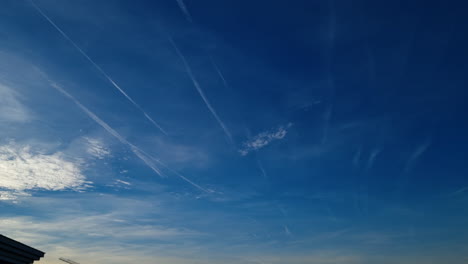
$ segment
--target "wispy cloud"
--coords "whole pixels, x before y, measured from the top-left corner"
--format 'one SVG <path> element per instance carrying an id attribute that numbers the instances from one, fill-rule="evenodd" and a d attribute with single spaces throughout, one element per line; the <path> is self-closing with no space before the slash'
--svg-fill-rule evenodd
<path id="1" fill-rule="evenodd" d="M 192 70 L 185 57 L 177 46 L 173 39 L 169 37 L 169 40 L 171 44 L 174 48 L 177 54 L 182 61 L 186 70 L 187 73 L 192 81 L 193 84 L 209 110 L 218 123 L 225 133 L 230 143 L 233 143 L 232 135 L 221 119 L 219 117 L 217 113 L 210 103 L 201 87 L 195 77 Z"/>
<path id="2" fill-rule="evenodd" d="M 87 152 L 94 157 L 98 159 L 103 159 L 107 157 L 111 154 L 110 150 L 99 140 L 95 138 L 84 137 L 87 142 Z"/>
<path id="3" fill-rule="evenodd" d="M 203 148 L 192 143 L 186 143 L 182 144 L 166 137 L 155 137 L 151 139 L 151 143 L 154 148 L 158 150 L 157 156 L 164 160 L 173 167 L 181 168 L 190 167 L 190 168 L 197 167 L 205 167 L 210 164 L 212 159 L 207 151 Z"/>
<path id="4" fill-rule="evenodd" d="M 361 160 L 362 150 L 362 146 L 360 146 L 356 151 L 352 161 L 354 167 L 357 168 L 358 168 Z"/>
<path id="5" fill-rule="evenodd" d="M 88 187 L 90 183 L 82 173 L 78 162 L 73 162 L 65 159 L 61 153 L 45 154 L 33 150 L 28 146 L 22 146 L 12 142 L 7 145 L 0 146 L 0 188 L 7 190 L 0 195 L 2 200 L 13 200 L 16 195 L 21 195 L 30 190 L 50 190 L 54 191 L 63 190 L 68 190 L 81 191 Z"/>
<path id="6" fill-rule="evenodd" d="M 34 7 L 57 31 L 68 41 L 75 47 L 77 51 L 85 57 L 115 88 L 129 101 L 140 111 L 142 112 L 146 119 L 147 119 L 164 134 L 168 133 L 152 118 L 147 114 L 145 110 L 130 97 L 111 77 L 85 52 L 59 27 L 50 17 L 46 15 L 40 7 L 32 0 L 29 2 L 31 2 Z"/>
<path id="7" fill-rule="evenodd" d="M 373 166 L 374 163 L 377 156 L 381 153 L 382 149 L 376 148 L 377 149 L 373 149 L 369 155 L 369 157 L 367 161 L 366 170 L 366 171 L 370 170 Z"/>
<path id="8" fill-rule="evenodd" d="M 407 173 L 414 165 L 421 156 L 422 155 L 425 153 L 430 146 L 432 142 L 429 140 L 425 140 L 427 141 L 417 147 L 411 154 L 407 161 L 404 169 L 404 173 Z"/>
<path id="9" fill-rule="evenodd" d="M 331 119 L 333 111 L 333 105 L 330 105 L 326 110 L 323 115 L 323 120 L 324 122 L 322 136 L 322 144 L 324 144 L 327 142 L 329 134 L 330 124 Z"/>
<path id="10" fill-rule="evenodd" d="M 20 197 L 30 196 L 30 194 L 26 192 L 18 191 L 14 191 L 11 190 L 7 191 L 0 191 L 0 201 L 12 201 L 16 204 L 16 200 Z"/>
<path id="11" fill-rule="evenodd" d="M 243 148 L 239 150 L 239 153 L 244 156 L 248 154 L 249 152 L 258 150 L 266 146 L 272 142 L 278 140 L 283 139 L 286 135 L 288 131 L 288 130 L 292 125 L 292 123 L 290 123 L 286 126 L 281 126 L 277 129 L 264 132 L 263 132 L 257 135 L 250 140 L 247 141 L 243 143 Z"/>
<path id="12" fill-rule="evenodd" d="M 39 246 L 39 248 L 53 255 L 62 253 L 66 256 L 78 261 L 87 259 L 85 252 L 91 248 L 99 248 L 93 252 L 101 257 L 105 257 L 105 254 L 113 255 L 111 251 L 121 247 L 145 249 L 138 241 L 159 241 L 172 242 L 205 236 L 205 234 L 189 229 L 163 225 L 159 225 L 147 223 L 141 224 L 129 223 L 126 218 L 120 215 L 111 213 L 107 214 L 82 215 L 82 212 L 74 212 L 81 215 L 80 217 L 70 216 L 66 216 L 56 217 L 52 219 L 39 219 L 31 217 L 0 217 L 0 225 L 5 231 L 7 235 L 24 242 Z M 67 253 L 57 247 L 58 245 L 70 249 Z M 45 259 L 40 262 L 50 263 L 51 259 Z M 89 263 L 96 263 L 91 257 Z M 155 263 L 147 261 L 137 263 Z M 128 264 L 130 259 L 124 257 Z M 103 251 L 99 254 L 99 250 Z M 150 252 L 145 252 L 145 255 Z"/>
<path id="13" fill-rule="evenodd" d="M 457 190 L 451 193 L 452 196 L 456 196 L 464 194 L 468 192 L 468 186 L 463 186 L 465 187 L 460 188 Z"/>
<path id="14" fill-rule="evenodd" d="M 192 18 L 184 1 L 185 0 L 176 0 L 179 7 L 183 13 L 186 19 L 191 23 L 193 23 L 193 19 Z"/>
<path id="15" fill-rule="evenodd" d="M 20 95 L 16 92 L 10 88 L 1 84 L 0 85 L 0 120 L 14 122 L 28 122 L 31 118 L 31 114 L 27 109 L 20 101 Z"/>

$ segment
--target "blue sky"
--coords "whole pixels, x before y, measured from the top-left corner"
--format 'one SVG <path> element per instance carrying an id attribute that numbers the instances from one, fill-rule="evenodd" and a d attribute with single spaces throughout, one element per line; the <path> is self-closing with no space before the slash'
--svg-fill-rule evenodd
<path id="1" fill-rule="evenodd" d="M 4 0 L 0 7 L 0 232 L 46 252 L 44 264 L 60 263 L 59 256 L 83 263 L 158 263 L 163 264 L 236 263 L 256 264 L 355 263 L 464 263 L 468 260 L 468 167 L 465 159 L 468 142 L 466 75 L 468 52 L 466 5 L 458 1 L 305 1 L 173 0 L 141 1 L 41 0 L 30 1 Z"/>

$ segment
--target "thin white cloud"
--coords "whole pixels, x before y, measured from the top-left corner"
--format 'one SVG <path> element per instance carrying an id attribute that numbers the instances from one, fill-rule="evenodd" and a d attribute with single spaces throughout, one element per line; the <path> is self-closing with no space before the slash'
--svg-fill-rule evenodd
<path id="1" fill-rule="evenodd" d="M 31 114 L 27 109 L 20 101 L 20 95 L 16 92 L 10 88 L 4 85 L 0 84 L 0 121 L 20 122 L 23 123 L 29 121 L 31 118 Z"/>
<path id="2" fill-rule="evenodd" d="M 184 1 L 185 0 L 176 0 L 179 7 L 187 20 L 191 23 L 193 23 L 193 22 L 192 18 Z"/>
<path id="3" fill-rule="evenodd" d="M 381 153 L 382 149 L 377 148 L 372 150 L 369 156 L 366 167 L 366 171 L 370 170 L 373 166 L 374 163 L 377 156 Z"/>
<path id="4" fill-rule="evenodd" d="M 153 148 L 158 150 L 158 155 L 161 159 L 166 161 L 172 167 L 182 168 L 187 167 L 205 167 L 211 163 L 211 158 L 207 152 L 204 149 L 193 144 L 180 144 L 176 142 L 166 138 L 160 137 L 155 137 L 152 141 L 151 140 Z"/>
<path id="5" fill-rule="evenodd" d="M 167 132 L 152 118 L 147 114 L 145 110 L 130 97 L 111 77 L 96 63 L 95 64 L 94 60 L 85 52 L 65 33 L 50 17 L 46 15 L 40 7 L 32 0 L 31 1 L 33 6 L 41 15 L 43 17 L 58 31 L 61 35 L 75 47 L 77 51 L 83 55 L 116 89 L 129 101 L 140 111 L 142 112 L 146 119 L 147 119 L 156 127 L 163 133 L 167 135 Z"/>
<path id="6" fill-rule="evenodd" d="M 187 261 L 163 261 L 162 252 L 167 252 L 170 248 L 172 253 L 167 255 L 176 255 L 177 250 L 190 250 L 195 240 L 209 235 L 183 226 L 177 226 L 172 223 L 166 224 L 161 224 L 156 221 L 149 221 L 145 220 L 135 223 L 135 218 L 142 219 L 146 210 L 134 210 L 135 200 L 130 204 L 119 205 L 117 210 L 110 213 L 83 214 L 81 210 L 72 210 L 66 213 L 61 213 L 45 218 L 39 218 L 20 216 L 14 217 L 0 216 L 0 226 L 5 235 L 33 246 L 48 253 L 40 263 L 61 263 L 57 258 L 66 257 L 82 263 L 139 263 L 187 263 Z M 123 248 L 127 249 L 125 255 L 119 255 L 118 252 L 122 252 Z M 59 203 L 61 208 L 67 208 L 67 203 Z M 178 248 L 166 246 L 177 242 Z M 179 241 L 184 241 L 184 248 L 180 248 Z M 148 245 L 148 241 L 157 241 L 159 242 Z M 117 254 L 119 258 L 109 260 Z M 73 200 L 64 200 L 73 204 Z"/>
<path id="7" fill-rule="evenodd" d="M 9 191 L 0 191 L 0 201 L 14 201 L 14 202 L 20 197 L 30 196 L 31 195 L 25 192 L 11 191 L 11 190 Z"/>
<path id="8" fill-rule="evenodd" d="M 83 236 L 92 237 L 118 238 L 127 239 L 168 239 L 178 237 L 200 235 L 200 233 L 190 230 L 179 228 L 168 227 L 153 225 L 139 225 L 135 224 L 131 225 L 120 219 L 118 215 L 108 214 L 84 216 L 79 218 L 73 217 L 64 217 L 49 221 L 40 221 L 27 217 L 0 218 L 1 226 L 11 228 L 15 230 L 21 229 L 22 232 L 32 231 L 47 234 L 58 234 L 66 232 L 63 236 L 67 237 L 72 234 Z M 117 228 L 120 232 L 114 232 Z M 21 226 L 23 228 L 17 228 Z"/>
<path id="9" fill-rule="evenodd" d="M 330 105 L 325 111 L 323 115 L 323 122 L 324 120 L 322 139 L 322 144 L 324 144 L 327 142 L 329 134 L 330 126 L 330 122 L 332 117 L 333 111 L 333 105 Z"/>
<path id="10" fill-rule="evenodd" d="M 360 164 L 362 152 L 362 146 L 359 146 L 359 147 L 356 152 L 353 158 L 352 162 L 355 168 L 358 168 Z"/>
<path id="11" fill-rule="evenodd" d="M 468 186 L 465 186 L 457 190 L 450 194 L 453 196 L 456 196 L 464 194 L 468 192 Z"/>
<path id="12" fill-rule="evenodd" d="M 404 172 L 405 173 L 409 172 L 409 171 L 414 165 L 417 161 L 427 150 L 430 146 L 432 142 L 429 140 L 427 140 L 427 141 L 417 147 L 411 154 L 405 165 Z"/>
<path id="13" fill-rule="evenodd" d="M 103 159 L 107 157 L 111 154 L 110 150 L 98 139 L 93 138 L 85 137 L 85 139 L 87 142 L 87 148 L 86 150 L 89 154 L 98 159 Z"/>
<path id="14" fill-rule="evenodd" d="M 198 82 L 195 77 L 192 70 L 185 57 L 177 46 L 172 38 L 168 38 L 171 44 L 174 48 L 178 56 L 179 56 L 183 63 L 187 73 L 192 81 L 193 84 L 209 110 L 218 123 L 225 133 L 230 143 L 233 143 L 232 135 L 228 129 L 220 118 L 215 110 L 212 106 Z"/>
<path id="15" fill-rule="evenodd" d="M 272 130 L 264 132 L 261 133 L 254 137 L 250 140 L 243 143 L 243 148 L 239 150 L 239 153 L 244 156 L 248 154 L 249 152 L 258 150 L 266 146 L 272 142 L 278 140 L 283 139 L 286 135 L 288 131 L 288 129 L 293 125 L 290 123 L 285 127 L 286 126 L 281 126 L 277 129 L 272 131 Z"/>
<path id="16" fill-rule="evenodd" d="M 114 182 L 122 184 L 129 186 L 132 185 L 131 183 L 121 180 L 118 179 Z"/>
<path id="17" fill-rule="evenodd" d="M 29 146 L 23 146 L 13 143 L 0 146 L 0 188 L 4 190 L 0 195 L 0 200 L 12 200 L 30 190 L 51 190 L 56 191 L 70 189 L 68 190 L 80 191 L 88 187 L 90 183 L 81 172 L 79 164 L 65 159 L 61 153 L 45 154 L 32 151 Z"/>

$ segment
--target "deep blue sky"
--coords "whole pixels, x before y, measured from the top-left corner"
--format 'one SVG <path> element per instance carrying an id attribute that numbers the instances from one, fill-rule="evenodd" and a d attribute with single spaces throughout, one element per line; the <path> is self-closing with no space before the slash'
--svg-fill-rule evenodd
<path id="1" fill-rule="evenodd" d="M 468 51 L 466 4 L 461 1 L 281 1 L 198 0 L 114 1 L 4 0 L 0 9 L 0 232 L 46 251 L 45 264 L 59 264 L 58 257 L 70 258 L 81 263 L 233 263 L 264 264 L 347 263 L 465 263 L 468 259 L 468 167 L 466 162 L 468 143 L 467 67 Z"/>

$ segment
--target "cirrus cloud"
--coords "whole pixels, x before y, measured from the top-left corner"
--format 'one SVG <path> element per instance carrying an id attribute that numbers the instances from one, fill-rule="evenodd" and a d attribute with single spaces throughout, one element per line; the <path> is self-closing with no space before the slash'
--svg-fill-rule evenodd
<path id="1" fill-rule="evenodd" d="M 16 92 L 10 88 L 4 85 L 0 84 L 0 120 L 12 122 L 18 122 L 22 123 L 26 122 L 30 120 L 30 113 L 26 108 L 20 101 L 20 95 Z"/>
<path id="2" fill-rule="evenodd" d="M 40 153 L 32 150 L 30 146 L 24 146 L 13 143 L 0 146 L 0 180 L 1 200 L 14 200 L 15 196 L 27 194 L 27 190 L 49 190 L 53 191 L 68 190 L 80 191 L 88 187 L 90 182 L 86 181 L 85 177 L 82 173 L 78 162 L 73 162 L 65 159 L 60 152 L 49 154 Z"/>
<path id="3" fill-rule="evenodd" d="M 266 146 L 272 142 L 273 141 L 283 139 L 286 135 L 288 131 L 286 130 L 292 126 L 292 123 L 290 123 L 286 126 L 281 126 L 277 129 L 275 130 L 271 130 L 263 132 L 257 135 L 250 140 L 247 141 L 243 143 L 243 148 L 239 150 L 239 153 L 243 156 L 247 155 L 249 152 L 258 150 Z"/>

